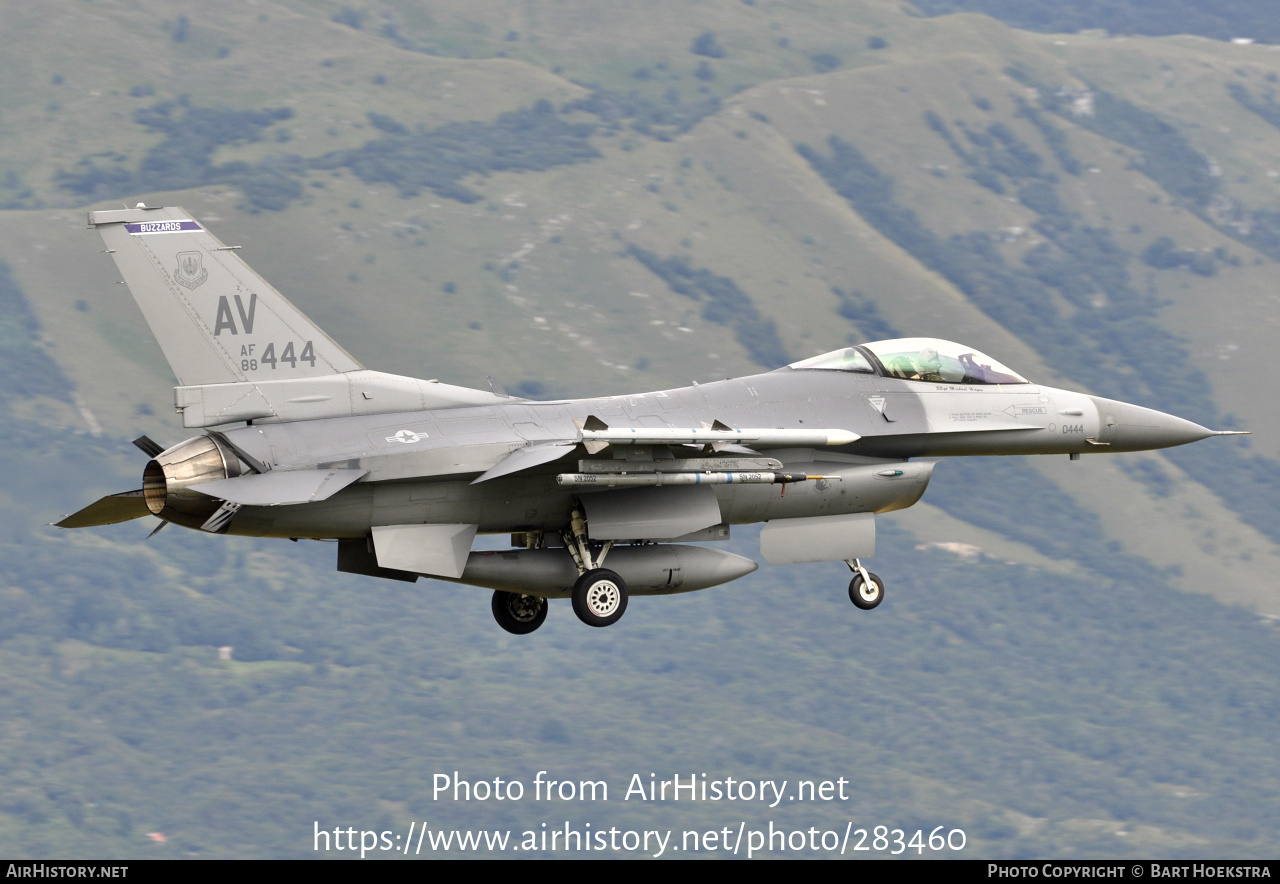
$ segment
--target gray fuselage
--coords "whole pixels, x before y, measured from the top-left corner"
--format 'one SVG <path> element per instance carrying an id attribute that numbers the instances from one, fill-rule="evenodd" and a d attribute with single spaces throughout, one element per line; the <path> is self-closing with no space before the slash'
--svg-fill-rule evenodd
<path id="1" fill-rule="evenodd" d="M 964 455 L 1053 454 L 1144 449 L 1179 444 L 1210 434 L 1198 425 L 1143 408 L 1034 384 L 964 385 L 904 380 L 844 371 L 781 369 L 759 375 L 645 394 L 550 402 L 514 400 L 496 405 L 284 423 L 265 422 L 224 431 L 233 444 L 277 470 L 332 468 L 369 470 L 365 478 L 325 501 L 301 506 L 243 507 L 228 533 L 260 536 L 346 538 L 367 536 L 372 526 L 423 523 L 470 523 L 484 533 L 560 530 L 567 524 L 574 496 L 583 491 L 558 486 L 555 474 L 577 469 L 581 448 L 549 464 L 473 485 L 471 481 L 517 449 L 534 444 L 574 438 L 587 416 L 628 427 L 701 427 L 716 421 L 735 427 L 839 427 L 862 436 L 856 443 L 836 448 L 771 450 L 763 453 L 811 473 L 846 476 L 850 481 L 809 481 L 790 486 L 758 485 L 716 486 L 724 523 L 739 524 L 771 519 L 892 510 L 913 504 L 922 494 L 933 464 L 907 464 L 902 475 L 885 480 L 871 467 L 909 459 Z M 670 454 L 650 448 L 613 446 L 594 457 L 650 461 Z"/>

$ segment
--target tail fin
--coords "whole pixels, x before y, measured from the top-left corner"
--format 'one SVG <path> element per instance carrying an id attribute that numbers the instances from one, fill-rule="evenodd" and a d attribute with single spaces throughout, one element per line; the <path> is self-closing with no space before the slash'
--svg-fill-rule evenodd
<path id="1" fill-rule="evenodd" d="M 257 419 L 302 420 L 489 404 L 506 400 L 493 393 L 366 370 L 269 284 L 181 208 L 143 208 L 90 212 L 89 225 L 98 229 L 180 384 L 175 389 L 175 405 L 186 427 L 204 427 Z"/>
<path id="2" fill-rule="evenodd" d="M 89 212 L 89 225 L 97 228 L 180 384 L 190 386 L 314 378 L 358 370 L 363 367 L 235 254 L 181 208 L 140 208 Z"/>

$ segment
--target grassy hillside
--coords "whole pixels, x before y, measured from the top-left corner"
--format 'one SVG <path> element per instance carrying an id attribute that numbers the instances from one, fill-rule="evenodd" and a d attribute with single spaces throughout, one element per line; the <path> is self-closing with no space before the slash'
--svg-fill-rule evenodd
<path id="1" fill-rule="evenodd" d="M 1280 378 L 1262 369 L 1279 333 L 1272 282 L 1280 256 L 1279 54 L 1207 39 L 1026 34 L 979 15 L 916 17 L 894 3 L 642 2 L 602 15 L 584 4 L 344 4 L 291 0 L 209 12 L 198 4 L 80 2 L 6 14 L 0 76 L 22 87 L 0 91 L 0 247 L 9 320 L 0 324 L 6 470 L 0 494 L 6 569 L 0 614 L 10 721 L 0 747 L 15 787 L 0 811 L 0 840 L 24 855 L 117 854 L 277 855 L 307 852 L 313 818 L 379 829 L 442 813 L 426 796 L 432 772 L 466 768 L 488 777 L 547 768 L 625 781 L 632 768 L 856 779 L 858 797 L 830 820 L 964 826 L 978 855 L 1273 855 L 1276 770 L 1271 758 L 1280 477 Z M 170 528 L 145 545 L 142 523 L 67 534 L 40 525 L 103 494 L 136 486 L 143 458 L 124 442 L 143 431 L 166 444 L 180 440 L 168 368 L 83 214 L 121 203 L 184 204 L 369 367 L 483 387 L 490 373 L 514 393 L 542 398 L 650 389 L 758 371 L 858 341 L 909 333 L 968 341 L 1040 382 L 1121 398 L 1256 434 L 1162 455 L 944 462 L 923 504 L 885 521 L 876 568 L 890 583 L 887 604 L 868 618 L 850 608 L 837 566 L 768 569 L 723 589 L 634 606 L 620 626 L 591 636 L 558 607 L 532 644 L 497 634 L 484 593 L 427 582 L 395 587 L 331 572 L 332 548 L 219 541 Z M 531 810 L 450 807 L 450 825 L 537 825 Z M 617 804 L 600 820 L 662 823 L 664 811 Z M 673 815 L 670 826 L 719 825 L 718 810 Z M 749 531 L 734 546 L 755 557 Z"/>
<path id="2" fill-rule="evenodd" d="M 1243 0 L 1225 3 L 1215 3 L 1208 0 L 1184 0 L 1155 4 L 1134 0 L 1115 2 L 1101 2 L 1090 0 L 1069 4 L 1042 2 L 1010 2 L 1006 0 L 919 0 L 913 5 L 930 14 L 943 14 L 959 12 L 978 12 L 998 18 L 1014 27 L 1054 33 L 1101 29 L 1117 34 L 1169 35 L 1194 34 L 1219 40 L 1252 39 L 1275 43 L 1280 36 L 1276 21 L 1264 8 Z"/>

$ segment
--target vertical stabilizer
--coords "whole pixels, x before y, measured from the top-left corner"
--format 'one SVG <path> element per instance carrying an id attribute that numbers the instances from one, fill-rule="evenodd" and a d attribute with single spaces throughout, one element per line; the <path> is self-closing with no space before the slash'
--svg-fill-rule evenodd
<path id="1" fill-rule="evenodd" d="M 279 381 L 322 377 L 362 369 L 361 365 L 260 276 L 180 207 L 90 211 L 89 225 L 97 228 L 179 382 L 183 386 Z"/>

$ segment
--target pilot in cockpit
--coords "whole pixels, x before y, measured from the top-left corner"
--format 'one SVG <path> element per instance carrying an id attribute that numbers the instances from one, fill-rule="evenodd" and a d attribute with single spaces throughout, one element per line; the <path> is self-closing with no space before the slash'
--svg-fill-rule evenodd
<path id="1" fill-rule="evenodd" d="M 916 373 L 912 379 L 934 382 L 944 382 L 941 370 L 941 361 L 937 348 L 927 347 L 919 351 L 916 357 Z"/>

